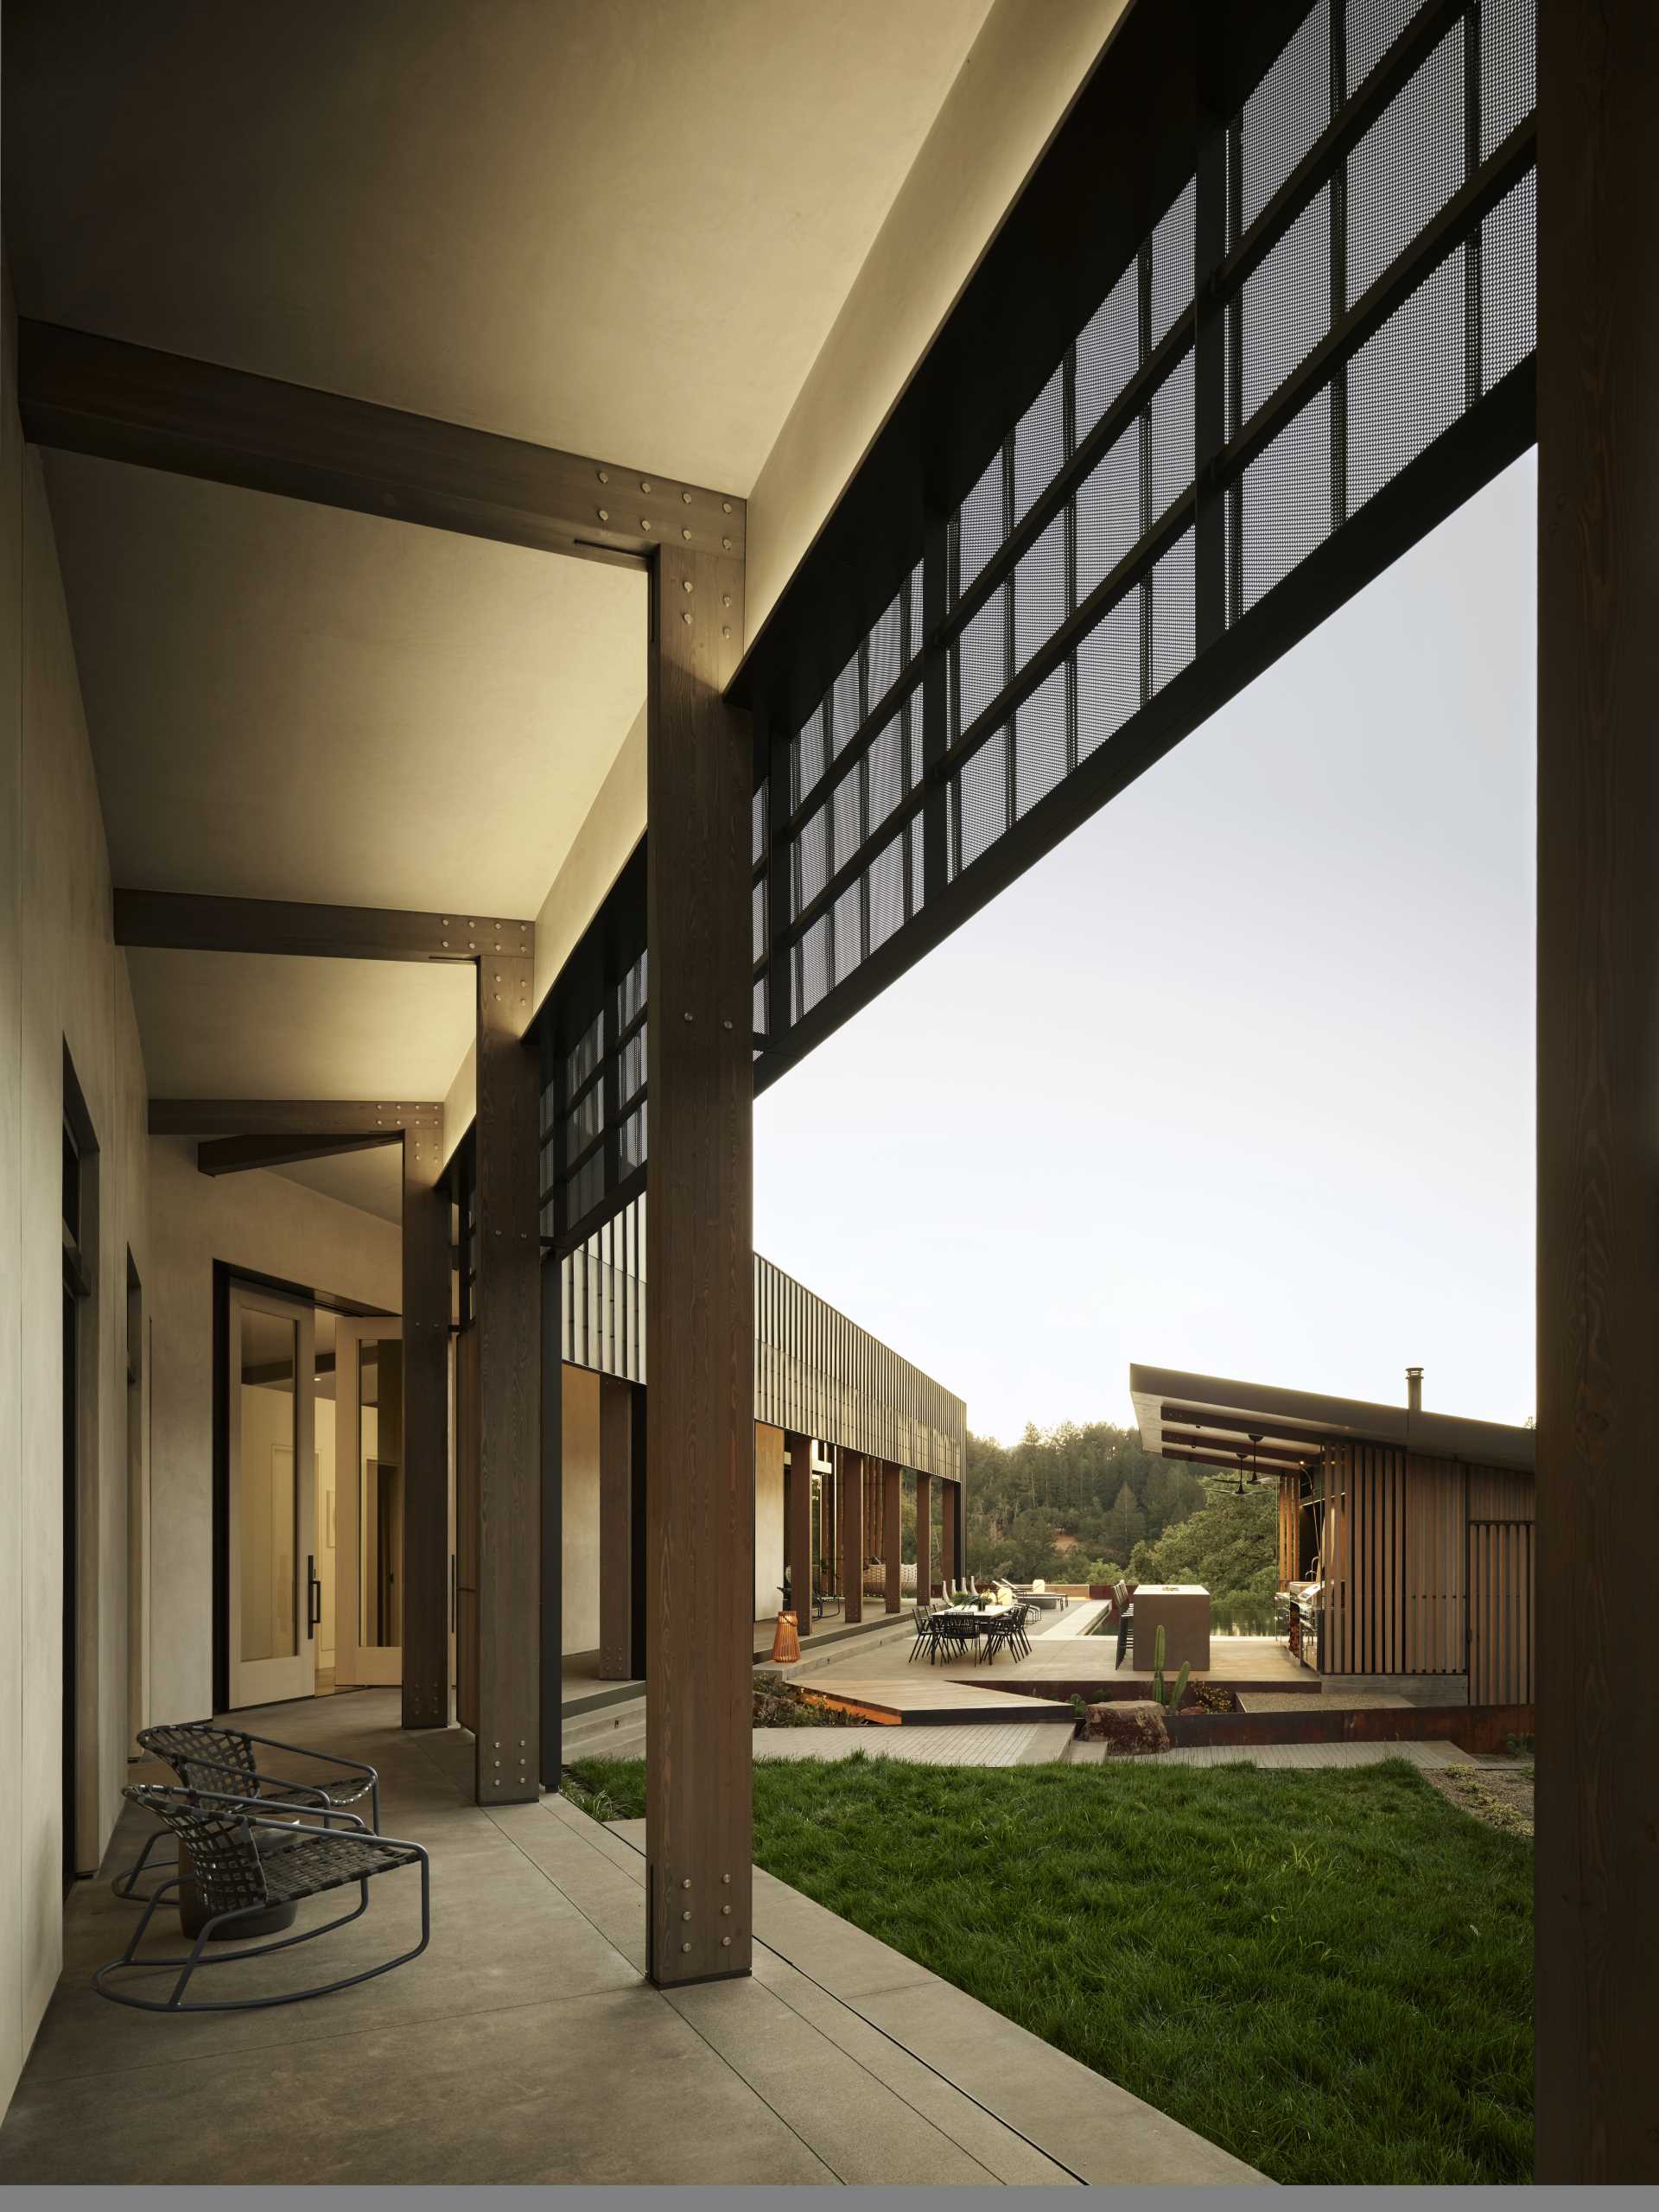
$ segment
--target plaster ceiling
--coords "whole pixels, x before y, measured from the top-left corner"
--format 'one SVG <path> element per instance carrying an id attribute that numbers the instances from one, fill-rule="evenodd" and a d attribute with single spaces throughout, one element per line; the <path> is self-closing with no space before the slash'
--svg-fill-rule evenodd
<path id="1" fill-rule="evenodd" d="M 132 887 L 423 909 L 470 905 L 493 915 L 532 918 L 639 709 L 645 688 L 646 604 L 643 572 L 555 556 L 104 461 L 54 452 L 47 457 L 48 483 L 116 882 Z"/>
<path id="2" fill-rule="evenodd" d="M 474 1033 L 476 982 L 472 967 L 130 949 L 126 955 L 141 1035 L 149 1095 L 161 1097 L 305 1098 L 415 1103 L 442 1100 Z"/>
<path id="3" fill-rule="evenodd" d="M 402 1224 L 402 1156 L 399 1146 L 296 1164 L 272 1172 L 337 1201 L 359 1208 L 393 1224 Z"/>
<path id="4" fill-rule="evenodd" d="M 15 0 L 6 8 L 6 224 L 22 313 L 747 493 L 988 10 L 988 0 L 271 0 L 226 8 L 220 0 Z"/>

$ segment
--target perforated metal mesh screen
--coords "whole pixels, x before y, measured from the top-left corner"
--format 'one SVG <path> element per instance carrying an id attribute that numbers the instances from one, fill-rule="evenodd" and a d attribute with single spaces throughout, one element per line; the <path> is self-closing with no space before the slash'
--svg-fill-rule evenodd
<path id="1" fill-rule="evenodd" d="M 540 1132 L 541 1233 L 543 1240 L 567 1249 L 642 1188 L 646 1152 L 647 956 L 645 945 L 645 849 L 642 842 L 605 900 L 598 915 L 565 964 L 536 1019 L 541 1057 Z"/>
<path id="2" fill-rule="evenodd" d="M 1141 717 L 1171 684 L 1341 534 L 1363 531 L 1368 505 L 1529 359 L 1535 345 L 1534 0 L 1317 0 L 1257 86 L 1201 156 L 1198 172 L 1158 221 L 858 651 L 787 742 L 790 789 L 768 805 L 769 840 L 756 850 L 756 1026 L 772 1043 L 848 985 L 861 967 Z"/>

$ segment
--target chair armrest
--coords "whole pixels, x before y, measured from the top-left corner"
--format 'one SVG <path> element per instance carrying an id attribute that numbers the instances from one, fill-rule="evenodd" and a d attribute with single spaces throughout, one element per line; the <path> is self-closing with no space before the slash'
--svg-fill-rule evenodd
<path id="1" fill-rule="evenodd" d="M 370 1781 L 378 1782 L 378 1770 L 366 1764 L 326 1753 L 311 1748 L 249 1734 L 247 1741 L 350 1770 Z"/>
<path id="2" fill-rule="evenodd" d="M 196 1789 L 188 1792 L 192 1797 L 206 1800 L 214 1804 L 238 1808 L 245 1814 L 248 1825 L 279 1828 L 290 1836 L 308 1821 L 321 1821 L 322 1826 L 309 1832 L 323 1834 L 337 1821 L 366 1834 L 366 1824 L 360 1816 L 331 1806 L 304 1805 L 258 1797 L 251 1798 L 234 1793 Z M 281 1813 L 301 1816 L 298 1821 L 271 1817 Z"/>

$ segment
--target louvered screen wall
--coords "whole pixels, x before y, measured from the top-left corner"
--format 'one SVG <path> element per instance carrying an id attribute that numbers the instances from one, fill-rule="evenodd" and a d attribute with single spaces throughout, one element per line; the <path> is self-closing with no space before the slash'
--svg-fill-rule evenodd
<path id="1" fill-rule="evenodd" d="M 965 1461 L 966 1404 L 760 1255 L 755 1255 L 755 1419 L 919 1471 L 961 1481 Z M 562 1318 L 563 1357 L 574 1364 L 645 1382 L 645 1201 L 633 1200 L 562 1262 Z"/>
<path id="2" fill-rule="evenodd" d="M 1093 315 L 833 683 L 772 739 L 756 821 L 754 893 L 755 1026 L 780 1065 L 787 1033 L 843 993 L 861 968 L 1100 755 L 1127 744 L 1166 691 L 1316 555 L 1367 530 L 1370 503 L 1441 437 L 1516 379 L 1535 349 L 1534 0 L 1319 0 Z"/>
<path id="3" fill-rule="evenodd" d="M 1531 1534 L 1535 1484 L 1529 1475 L 1368 1444 L 1328 1446 L 1325 1461 L 1324 1671 L 1333 1674 L 1468 1674 L 1471 1702 L 1526 1702 L 1531 1700 L 1532 1626 Z"/>

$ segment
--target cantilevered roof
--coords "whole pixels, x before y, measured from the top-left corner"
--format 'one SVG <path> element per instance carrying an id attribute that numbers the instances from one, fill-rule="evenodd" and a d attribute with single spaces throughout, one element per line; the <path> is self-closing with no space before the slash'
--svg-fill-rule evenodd
<path id="1" fill-rule="evenodd" d="M 1533 1471 L 1535 1436 L 1531 1429 L 1132 1363 L 1129 1386 L 1141 1440 L 1148 1452 L 1199 1463 L 1236 1466 L 1241 1448 L 1264 1472 L 1289 1470 L 1316 1459 L 1325 1443 L 1351 1440 L 1402 1447 L 1433 1455 Z"/>

